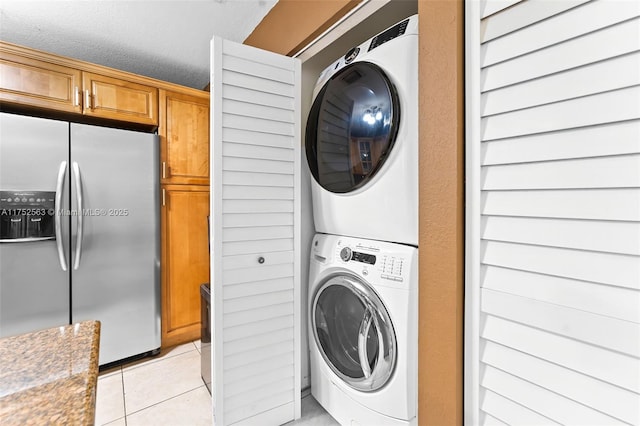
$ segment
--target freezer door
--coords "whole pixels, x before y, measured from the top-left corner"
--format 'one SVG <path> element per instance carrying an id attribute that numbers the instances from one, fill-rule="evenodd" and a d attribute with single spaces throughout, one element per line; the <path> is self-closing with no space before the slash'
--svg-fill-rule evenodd
<path id="1" fill-rule="evenodd" d="M 69 216 L 59 216 L 56 240 L 12 242 L 0 242 L 0 337 L 69 324 L 69 272 L 62 269 L 68 262 Z M 58 191 L 58 209 L 68 211 L 68 169 L 66 165 L 68 160 L 69 124 L 65 122 L 0 113 L 0 191 L 23 192 L 36 191 Z M 0 214 L 11 215 L 11 204 L 5 199 L 0 207 Z M 30 205 L 28 198 L 23 205 L 26 209 Z"/>
<path id="2" fill-rule="evenodd" d="M 72 219 L 72 321 L 95 319 L 102 322 L 99 365 L 101 365 L 160 348 L 159 204 L 158 155 L 159 142 L 156 135 L 115 129 L 76 124 L 71 124 L 71 158 L 72 208 L 83 213 Z"/>

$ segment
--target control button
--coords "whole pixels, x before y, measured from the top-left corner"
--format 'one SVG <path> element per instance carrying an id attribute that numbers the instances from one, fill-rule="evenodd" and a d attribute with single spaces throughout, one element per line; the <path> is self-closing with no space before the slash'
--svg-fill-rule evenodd
<path id="1" fill-rule="evenodd" d="M 357 47 L 350 49 L 346 54 L 344 58 L 345 59 L 345 63 L 348 64 L 354 60 L 357 56 L 359 53 L 360 49 Z"/>
<path id="2" fill-rule="evenodd" d="M 403 280 L 403 278 L 401 277 L 394 277 L 394 281 L 402 282 Z"/>
<path id="3" fill-rule="evenodd" d="M 341 259 L 345 262 L 348 262 L 350 259 L 351 261 L 352 252 L 350 248 L 349 247 L 345 247 L 341 250 L 340 255 Z"/>
<path id="4" fill-rule="evenodd" d="M 30 198 L 29 201 L 29 202 L 33 202 L 36 200 L 34 198 Z"/>
<path id="5" fill-rule="evenodd" d="M 24 202 L 22 203 L 27 202 L 27 198 L 22 198 L 22 200 L 20 201 Z"/>
<path id="6" fill-rule="evenodd" d="M 364 276 L 367 276 L 368 274 L 368 272 L 365 268 L 362 272 L 363 277 Z"/>
<path id="7" fill-rule="evenodd" d="M 390 276 L 385 274 L 383 274 L 382 273 L 381 278 L 391 280 L 393 280 L 393 277 Z"/>

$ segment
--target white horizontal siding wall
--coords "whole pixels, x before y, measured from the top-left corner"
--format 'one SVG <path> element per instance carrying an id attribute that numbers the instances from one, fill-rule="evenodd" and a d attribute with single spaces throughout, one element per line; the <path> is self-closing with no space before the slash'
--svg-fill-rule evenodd
<path id="1" fill-rule="evenodd" d="M 274 425 L 285 423 L 300 416 L 300 206 L 300 83 L 300 62 L 296 60 L 214 37 L 212 44 L 212 202 L 212 258 L 213 390 L 215 425 L 247 424 Z"/>
<path id="2" fill-rule="evenodd" d="M 631 0 L 497 1 L 467 2 L 467 239 L 465 417 L 467 424 L 509 424 L 640 425 L 640 2 Z"/>

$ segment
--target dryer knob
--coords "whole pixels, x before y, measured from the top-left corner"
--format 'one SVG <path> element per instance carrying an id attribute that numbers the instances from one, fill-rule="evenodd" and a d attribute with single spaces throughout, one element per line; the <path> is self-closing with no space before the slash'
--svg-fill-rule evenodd
<path id="1" fill-rule="evenodd" d="M 358 47 L 355 47 L 351 49 L 345 54 L 344 60 L 345 58 L 345 63 L 348 64 L 354 60 L 358 55 L 360 50 Z"/>
<path id="2" fill-rule="evenodd" d="M 345 247 L 341 250 L 340 255 L 341 259 L 345 262 L 347 262 L 352 259 L 351 258 L 352 254 L 352 250 L 348 247 Z"/>

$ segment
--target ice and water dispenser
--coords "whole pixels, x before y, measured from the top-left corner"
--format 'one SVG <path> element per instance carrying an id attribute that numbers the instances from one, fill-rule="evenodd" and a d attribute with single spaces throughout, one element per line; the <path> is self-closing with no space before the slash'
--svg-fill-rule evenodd
<path id="1" fill-rule="evenodd" d="M 55 192 L 47 191 L 0 191 L 0 242 L 17 242 L 55 239 Z"/>

